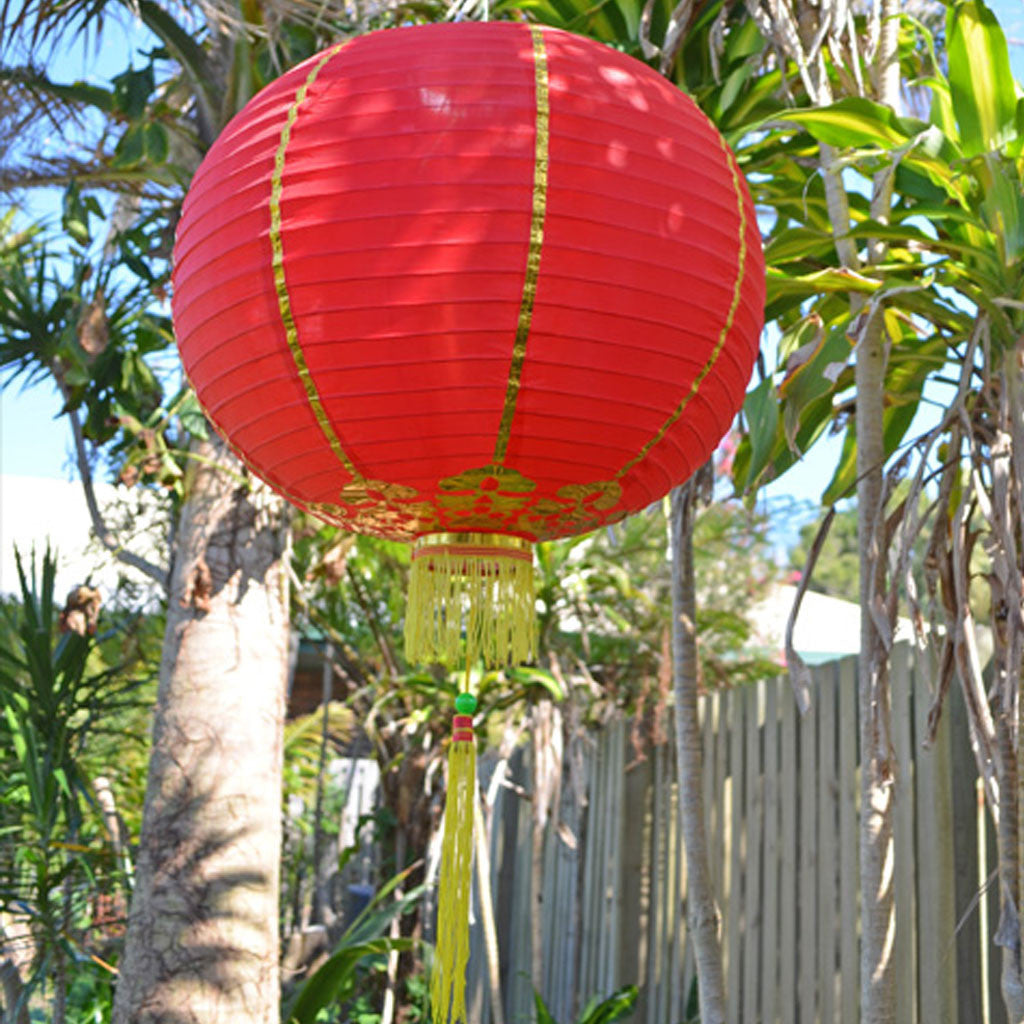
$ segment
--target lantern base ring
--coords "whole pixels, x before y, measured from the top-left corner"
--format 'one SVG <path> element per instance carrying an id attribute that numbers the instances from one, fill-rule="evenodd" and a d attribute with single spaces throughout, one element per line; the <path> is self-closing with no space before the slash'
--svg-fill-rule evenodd
<path id="1" fill-rule="evenodd" d="M 414 541 L 405 631 L 405 652 L 409 662 L 438 662 L 452 666 L 482 660 L 488 668 L 530 661 L 535 654 L 535 602 L 531 542 L 522 538 L 492 533 L 461 532 L 426 534 Z"/>

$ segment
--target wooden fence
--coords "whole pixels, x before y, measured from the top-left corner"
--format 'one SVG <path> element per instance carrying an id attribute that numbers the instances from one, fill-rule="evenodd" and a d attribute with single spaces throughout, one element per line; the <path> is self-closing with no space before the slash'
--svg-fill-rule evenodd
<path id="1" fill-rule="evenodd" d="M 855 659 L 815 667 L 812 711 L 800 718 L 785 677 L 701 698 L 704 744 L 703 791 L 714 880 L 721 908 L 729 1024 L 854 1024 L 858 1019 L 858 739 Z M 544 832 L 542 911 L 544 978 L 530 978 L 532 832 L 529 753 L 513 759 L 509 786 L 498 789 L 489 853 L 505 1024 L 531 1021 L 534 982 L 560 1024 L 571 1024 L 582 1002 L 632 982 L 640 986 L 635 1024 L 683 1024 L 693 991 L 693 960 L 685 929 L 686 877 L 677 820 L 677 791 L 671 721 L 664 730 L 666 742 L 638 749 L 628 722 L 620 720 L 567 743 L 557 813 Z M 997 914 L 994 885 L 979 899 L 979 889 L 995 866 L 994 838 L 979 805 L 977 781 L 958 692 L 950 695 L 934 745 L 924 750 L 925 724 L 932 697 L 927 658 L 902 645 L 895 650 L 892 675 L 894 742 L 899 764 L 895 782 L 895 959 L 899 1024 L 1003 1024 L 996 955 L 990 940 Z M 482 928 L 475 923 L 469 985 L 470 1021 L 493 1024 Z"/>

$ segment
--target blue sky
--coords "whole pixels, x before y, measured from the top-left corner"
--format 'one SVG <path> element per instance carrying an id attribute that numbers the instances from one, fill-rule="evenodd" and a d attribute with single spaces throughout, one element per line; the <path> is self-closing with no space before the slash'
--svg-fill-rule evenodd
<path id="1" fill-rule="evenodd" d="M 17 382 L 0 393 L 0 473 L 14 475 L 74 478 L 68 427 L 58 416 L 61 402 L 50 385 L 37 385 L 23 392 Z M 830 478 L 838 453 L 838 441 L 820 444 L 796 467 L 768 490 L 768 497 L 778 502 L 793 498 L 813 506 Z M 127 31 L 123 38 L 113 37 L 105 50 L 87 59 L 84 54 L 62 59 L 59 71 L 62 78 L 93 78 L 122 68 L 129 37 Z M 1017 81 L 1024 81 L 1024 0 L 997 0 L 991 5 L 999 17 L 1011 43 L 1011 56 Z"/>

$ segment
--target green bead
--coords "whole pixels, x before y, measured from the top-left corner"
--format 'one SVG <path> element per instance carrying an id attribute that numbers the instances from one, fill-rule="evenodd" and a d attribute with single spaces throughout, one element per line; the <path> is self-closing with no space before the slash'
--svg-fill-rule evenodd
<path id="1" fill-rule="evenodd" d="M 463 692 L 456 697 L 455 704 L 455 708 L 458 713 L 464 715 L 471 715 L 476 711 L 478 704 L 477 700 L 472 694 Z"/>

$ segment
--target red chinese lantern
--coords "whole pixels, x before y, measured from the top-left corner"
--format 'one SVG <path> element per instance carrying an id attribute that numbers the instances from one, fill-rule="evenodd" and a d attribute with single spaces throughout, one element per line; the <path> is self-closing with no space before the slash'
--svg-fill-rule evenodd
<path id="1" fill-rule="evenodd" d="M 639 510 L 685 479 L 708 457 L 741 405 L 763 322 L 763 263 L 756 217 L 734 159 L 717 131 L 683 93 L 643 64 L 600 44 L 556 30 L 509 23 L 461 23 L 397 29 L 354 38 L 295 68 L 262 91 L 226 129 L 199 168 L 184 207 L 175 249 L 174 318 L 184 364 L 207 413 L 251 468 L 297 505 L 346 528 L 416 543 L 407 641 L 413 658 L 453 657 L 462 632 L 492 664 L 529 658 L 533 633 L 530 542 L 589 530 Z M 477 591 L 471 612 L 461 614 L 465 591 Z"/>
<path id="2" fill-rule="evenodd" d="M 763 259 L 755 213 L 734 158 L 718 132 L 688 98 L 650 68 L 603 45 L 560 31 L 517 23 L 460 23 L 397 29 L 349 39 L 287 73 L 256 96 L 222 134 L 198 170 L 183 209 L 175 250 L 174 320 L 185 368 L 212 422 L 253 470 L 297 505 L 346 528 L 414 543 L 406 648 L 413 660 L 454 660 L 465 645 L 492 665 L 527 659 L 533 651 L 532 542 L 591 530 L 642 508 L 688 477 L 708 457 L 740 407 L 758 345 L 764 293 Z"/>

